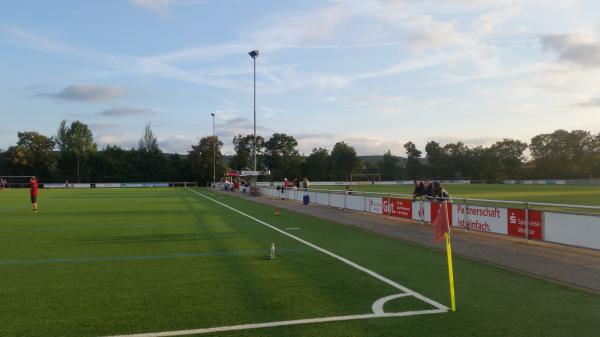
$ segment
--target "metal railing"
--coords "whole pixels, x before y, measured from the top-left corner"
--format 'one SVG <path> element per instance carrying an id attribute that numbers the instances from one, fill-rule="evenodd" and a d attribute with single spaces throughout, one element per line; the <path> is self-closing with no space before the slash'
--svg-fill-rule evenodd
<path id="1" fill-rule="evenodd" d="M 367 204 L 369 197 L 376 197 L 387 198 L 387 205 L 386 209 L 382 209 L 382 214 L 387 215 L 391 215 L 391 211 L 390 207 L 392 199 L 405 199 L 405 200 L 430 202 L 434 200 L 424 198 L 420 199 L 414 199 L 413 194 L 372 192 L 351 190 L 335 190 L 315 188 L 285 189 L 278 189 L 275 187 L 270 186 L 260 188 L 271 191 L 268 195 L 301 201 L 299 195 L 308 195 L 315 203 L 330 207 L 337 207 L 343 209 L 349 209 L 367 212 L 371 212 Z M 530 226 L 531 222 L 530 215 L 530 211 L 548 211 L 556 213 L 562 213 L 580 215 L 588 215 L 600 217 L 600 206 L 564 204 L 537 202 L 488 199 L 456 197 L 444 198 L 453 204 L 462 205 L 465 207 L 464 214 L 464 224 L 469 224 L 469 209 L 474 207 L 503 208 L 519 209 L 525 212 L 524 225 L 525 223 L 524 236 L 526 240 L 530 240 Z M 360 196 L 364 197 L 363 205 L 360 209 L 349 207 L 348 198 L 353 196 Z M 318 194 L 327 194 L 327 203 L 321 202 Z M 333 198 L 335 202 L 332 202 L 332 196 L 338 196 L 343 195 L 343 201 L 336 197 Z"/>

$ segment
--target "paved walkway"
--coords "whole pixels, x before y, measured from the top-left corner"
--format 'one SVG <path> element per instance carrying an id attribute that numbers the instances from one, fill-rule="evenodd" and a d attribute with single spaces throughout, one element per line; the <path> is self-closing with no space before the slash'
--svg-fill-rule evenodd
<path id="1" fill-rule="evenodd" d="M 452 238 L 453 242 L 453 253 L 460 256 L 495 265 L 577 287 L 600 294 L 600 252 L 551 244 L 530 242 L 520 239 L 512 239 L 504 236 L 460 230 L 454 230 Z M 294 201 L 276 199 L 265 197 L 243 197 L 249 200 L 316 217 L 342 224 L 356 227 L 438 250 L 444 249 L 444 245 L 434 244 L 432 228 L 428 225 L 423 225 L 410 221 L 361 212 L 351 211 L 317 205 L 306 206 Z"/>

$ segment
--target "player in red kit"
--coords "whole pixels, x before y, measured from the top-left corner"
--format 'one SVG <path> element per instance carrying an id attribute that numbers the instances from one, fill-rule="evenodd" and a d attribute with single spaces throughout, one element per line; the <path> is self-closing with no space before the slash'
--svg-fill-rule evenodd
<path id="1" fill-rule="evenodd" d="M 33 212 L 37 214 L 37 206 L 38 186 L 38 182 L 35 176 L 32 176 L 30 180 L 30 194 L 31 202 L 33 206 Z"/>

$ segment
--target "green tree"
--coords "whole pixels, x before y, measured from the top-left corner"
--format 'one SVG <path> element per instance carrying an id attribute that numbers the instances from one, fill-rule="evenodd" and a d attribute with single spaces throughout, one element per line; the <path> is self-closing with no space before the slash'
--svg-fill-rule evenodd
<path id="1" fill-rule="evenodd" d="M 349 180 L 351 174 L 356 166 L 358 160 L 355 149 L 344 142 L 339 142 L 335 144 L 335 145 L 331 153 L 331 173 L 330 178 L 337 180 Z"/>
<path id="2" fill-rule="evenodd" d="M 60 153 L 59 165 L 63 172 L 65 178 L 74 177 L 78 181 L 89 176 L 93 168 L 88 165 L 97 151 L 97 147 L 93 140 L 93 134 L 87 125 L 79 121 L 75 121 L 67 128 L 66 122 L 62 121 L 57 132 L 56 138 Z"/>
<path id="3" fill-rule="evenodd" d="M 489 148 L 494 158 L 487 161 L 492 161 L 499 163 L 498 173 L 488 179 L 505 179 L 518 177 L 521 169 L 525 160 L 524 153 L 528 146 L 527 144 L 518 140 L 504 139 L 495 143 Z"/>
<path id="4" fill-rule="evenodd" d="M 394 180 L 398 178 L 398 167 L 399 159 L 391 154 L 389 149 L 383 156 L 381 163 L 381 172 L 383 180 Z"/>
<path id="5" fill-rule="evenodd" d="M 143 136 L 138 143 L 138 150 L 142 152 L 156 152 L 160 153 L 161 152 L 158 145 L 158 141 L 156 137 L 155 137 L 151 128 L 151 124 L 149 122 L 145 127 Z"/>
<path id="6" fill-rule="evenodd" d="M 223 176 L 225 169 L 223 163 L 223 157 L 221 151 L 223 144 L 218 138 L 217 136 L 210 136 L 201 138 L 197 145 L 192 145 L 192 150 L 188 152 L 188 157 L 190 165 L 191 174 L 194 179 L 202 184 L 209 182 L 212 182 L 213 172 L 213 150 L 216 146 L 216 177 L 220 177 Z"/>
<path id="7" fill-rule="evenodd" d="M 444 178 L 445 166 L 445 155 L 444 150 L 439 143 L 434 141 L 431 141 L 426 144 L 425 150 L 426 152 L 426 157 L 428 165 L 428 171 L 432 178 Z"/>
<path id="8" fill-rule="evenodd" d="M 264 143 L 264 149 L 265 163 L 270 170 L 271 170 L 273 179 L 277 180 L 281 180 L 286 177 L 290 179 L 299 178 L 302 161 L 302 158 L 296 149 L 298 144 L 293 136 L 289 136 L 283 133 L 275 133 L 269 140 Z"/>
<path id="9" fill-rule="evenodd" d="M 415 144 L 409 141 L 404 146 L 407 156 L 406 165 L 405 163 L 406 170 L 406 174 L 409 179 L 414 179 L 419 177 L 421 169 L 420 159 L 422 152 L 417 149 Z"/>
<path id="10" fill-rule="evenodd" d="M 472 172 L 477 171 L 473 167 L 477 165 L 477 161 L 472 158 L 473 153 L 470 150 L 465 144 L 461 142 L 451 143 L 447 144 L 443 147 L 446 159 L 445 172 L 444 178 L 450 178 L 459 179 L 468 178 Z"/>
<path id="11" fill-rule="evenodd" d="M 11 163 L 21 175 L 34 175 L 43 179 L 49 179 L 55 165 L 55 159 L 53 151 L 55 144 L 53 139 L 32 131 L 26 132 L 17 132 L 18 139 L 17 144 L 8 150 Z"/>
<path id="12" fill-rule="evenodd" d="M 234 137 L 233 140 L 234 149 L 235 153 L 231 160 L 230 167 L 236 170 L 253 169 L 253 158 L 254 138 L 254 134 L 244 136 L 240 135 Z M 264 140 L 261 136 L 257 135 L 256 140 L 257 148 L 256 146 L 257 156 L 257 167 L 262 167 L 260 160 L 263 154 L 264 148 Z"/>
<path id="13" fill-rule="evenodd" d="M 138 143 L 137 157 L 136 166 L 140 177 L 145 181 L 172 180 L 172 178 L 168 176 L 168 167 L 169 163 L 166 156 L 163 154 L 158 145 L 158 141 L 153 132 L 149 122 L 145 127 L 143 135 Z"/>
<path id="14" fill-rule="evenodd" d="M 135 150 L 127 151 L 117 146 L 107 145 L 102 151 L 98 151 L 94 161 L 92 179 L 98 182 L 114 182 L 137 181 L 141 180 L 139 177 L 139 172 L 135 165 Z"/>
<path id="15" fill-rule="evenodd" d="M 319 181 L 325 181 L 329 179 L 328 174 L 330 170 L 330 165 L 329 150 L 322 148 L 314 148 L 311 153 L 307 158 L 304 164 L 304 170 L 305 174 L 310 180 Z"/>
<path id="16" fill-rule="evenodd" d="M 534 162 L 536 172 L 538 177 L 551 178 L 566 178 L 587 177 L 592 174 L 593 166 L 593 159 L 598 153 L 597 138 L 587 131 L 579 130 L 574 130 L 570 132 L 565 130 L 557 130 L 550 134 L 543 134 L 533 137 L 529 146 Z"/>

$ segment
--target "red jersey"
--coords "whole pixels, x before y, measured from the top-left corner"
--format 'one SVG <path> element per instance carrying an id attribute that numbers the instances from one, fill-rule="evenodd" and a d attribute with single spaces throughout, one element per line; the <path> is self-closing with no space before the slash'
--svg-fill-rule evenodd
<path id="1" fill-rule="evenodd" d="M 33 180 L 31 183 L 30 190 L 30 195 L 33 196 L 37 196 L 38 194 L 38 182 L 37 180 Z"/>

